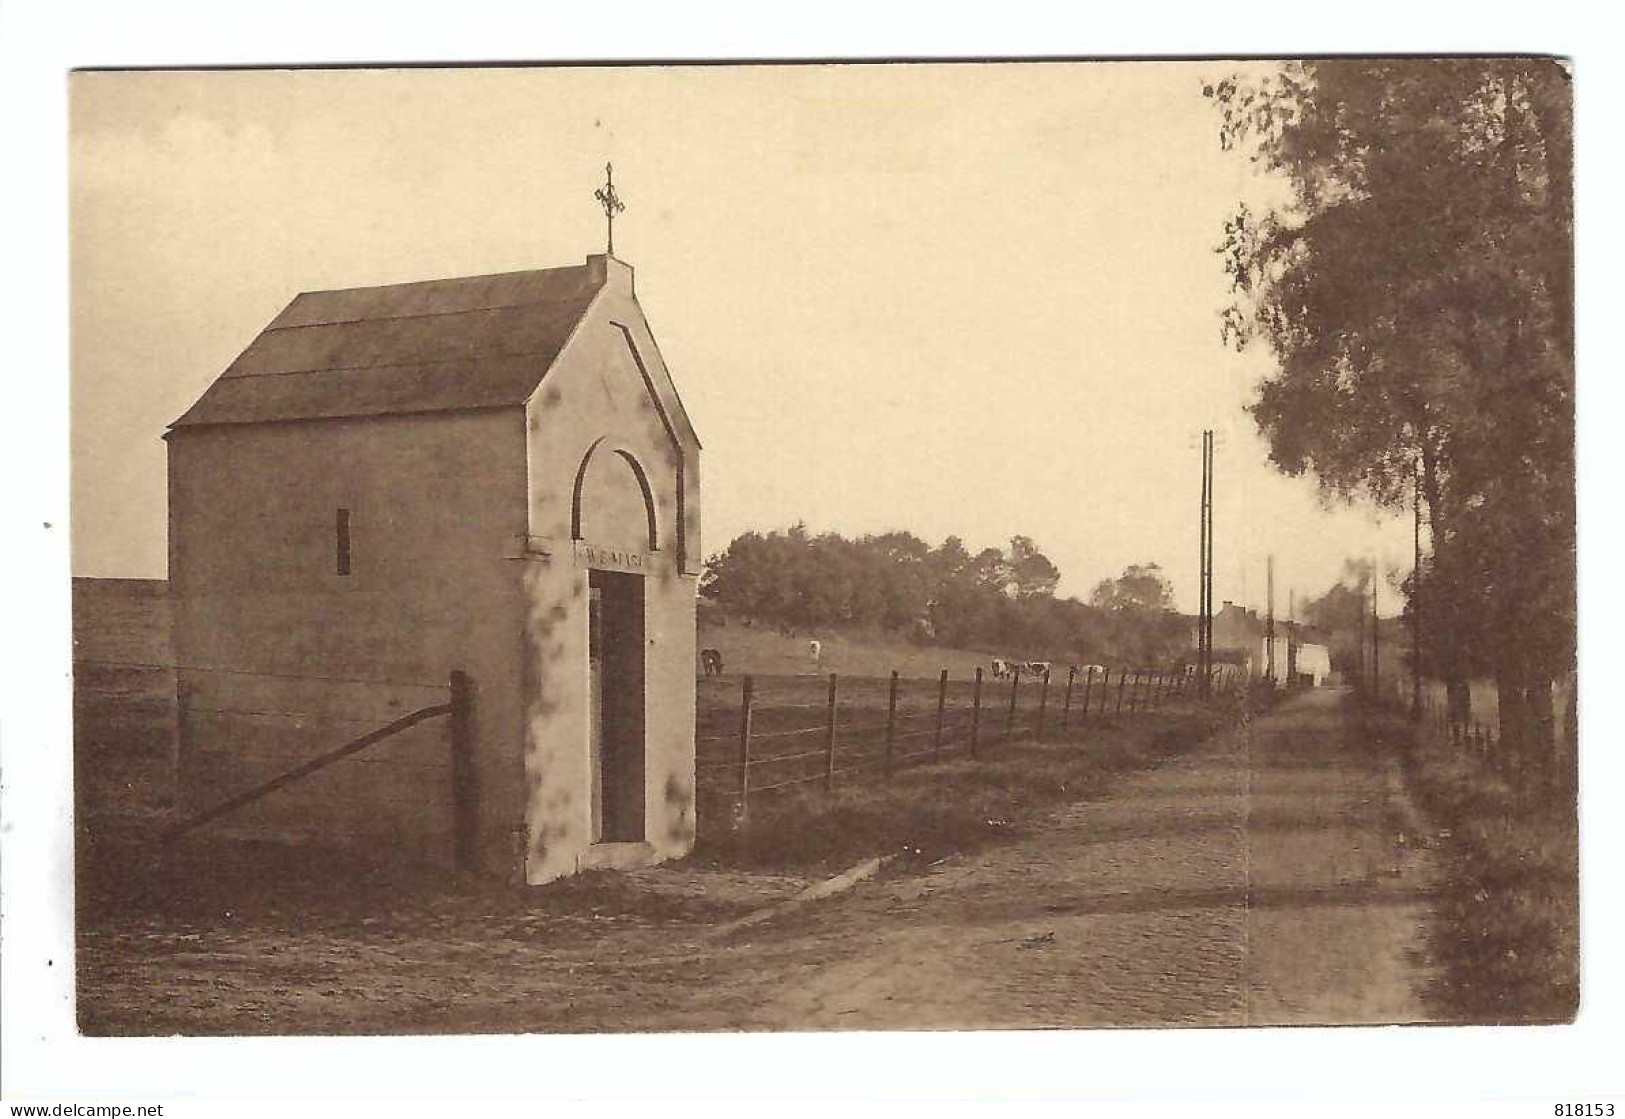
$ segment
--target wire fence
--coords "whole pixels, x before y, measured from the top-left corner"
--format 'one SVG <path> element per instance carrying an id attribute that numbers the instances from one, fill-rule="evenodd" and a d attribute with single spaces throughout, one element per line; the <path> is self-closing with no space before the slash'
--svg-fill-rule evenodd
<path id="1" fill-rule="evenodd" d="M 73 662 L 77 797 L 88 810 L 169 808 L 177 817 L 164 837 L 174 839 L 226 816 L 249 827 L 334 837 L 384 832 L 411 835 L 449 865 L 472 866 L 475 800 L 472 682 L 458 670 L 438 682 L 132 659 L 77 657 Z M 338 766 L 352 757 L 359 762 L 388 760 L 387 768 Z M 293 785 L 299 793 L 269 799 Z"/>
<path id="2" fill-rule="evenodd" d="M 1409 711 L 1435 744 L 1448 746 L 1489 769 L 1501 771 L 1524 760 L 1501 749 L 1501 730 L 1498 689 L 1493 681 L 1477 680 L 1462 681 L 1453 689 L 1444 681 L 1425 677 L 1418 684 L 1409 674 L 1397 673 L 1376 683 L 1377 700 L 1389 707 Z M 1554 682 L 1544 697 L 1529 699 L 1532 726 L 1536 728 L 1536 740 L 1523 746 L 1536 759 L 1544 756 L 1559 771 L 1574 764 L 1578 745 L 1578 723 L 1576 715 L 1577 673 L 1570 673 Z"/>
<path id="3" fill-rule="evenodd" d="M 903 679 L 895 670 L 888 678 L 742 677 L 737 694 L 702 688 L 696 739 L 696 772 L 700 795 L 733 802 L 741 819 L 747 817 L 752 798 L 782 790 L 812 787 L 831 793 L 844 781 L 884 779 L 904 767 L 954 758 L 976 758 L 991 748 L 1020 739 L 1044 740 L 1073 737 L 1089 724 L 1143 715 L 1198 695 L 1200 678 L 1187 672 L 1074 665 L 1063 677 L 1019 672 L 988 680 L 979 668 L 970 679 L 954 679 L 943 669 L 936 679 Z M 1234 683 L 1215 676 L 1210 694 L 1228 691 Z"/>
<path id="4" fill-rule="evenodd" d="M 449 693 L 450 685 L 444 682 L 428 682 L 328 675 L 308 673 L 293 673 L 229 667 L 197 665 L 182 665 L 171 663 L 74 657 L 73 664 L 76 677 L 88 675 L 80 670 L 129 670 L 153 673 L 180 672 L 280 680 L 371 685 L 392 687 L 433 689 Z"/>

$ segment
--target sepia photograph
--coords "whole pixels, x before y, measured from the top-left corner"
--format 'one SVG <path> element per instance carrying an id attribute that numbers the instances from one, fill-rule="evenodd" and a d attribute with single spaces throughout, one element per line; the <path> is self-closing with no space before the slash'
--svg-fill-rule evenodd
<path id="1" fill-rule="evenodd" d="M 68 77 L 74 1017 L 85 1037 L 724 1033 L 1572 1023 L 1581 1007 L 1572 64 L 1560 56 L 1504 55 L 80 70 Z"/>

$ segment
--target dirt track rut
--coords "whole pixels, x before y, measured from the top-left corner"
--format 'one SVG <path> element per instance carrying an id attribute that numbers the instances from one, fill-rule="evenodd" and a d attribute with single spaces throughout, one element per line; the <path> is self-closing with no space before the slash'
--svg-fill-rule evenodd
<path id="1" fill-rule="evenodd" d="M 740 1026 L 763 1028 L 916 1028 L 1204 1025 L 1401 1022 L 1427 1019 L 1420 993 L 1427 974 L 1420 952 L 1432 869 L 1395 766 L 1360 748 L 1338 694 L 1312 693 L 1119 786 L 1107 801 L 1072 806 L 1016 843 L 976 857 L 951 860 L 927 874 L 877 882 L 765 930 L 735 951 L 762 956 L 762 986 Z"/>

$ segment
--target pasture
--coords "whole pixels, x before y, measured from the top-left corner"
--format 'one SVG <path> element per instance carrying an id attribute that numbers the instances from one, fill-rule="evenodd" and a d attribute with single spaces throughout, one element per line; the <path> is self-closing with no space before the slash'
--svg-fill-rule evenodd
<path id="1" fill-rule="evenodd" d="M 978 756 L 972 757 L 967 736 L 972 673 L 986 664 L 982 654 L 824 636 L 824 672 L 839 672 L 836 781 L 827 788 L 827 676 L 762 670 L 787 666 L 807 639 L 728 626 L 729 675 L 697 680 L 701 837 L 693 856 L 652 870 L 586 874 L 531 891 L 483 880 L 438 877 L 329 850 L 200 836 L 168 849 L 153 840 L 173 815 L 175 674 L 169 669 L 168 606 L 160 585 L 78 583 L 75 593 L 78 973 L 81 1029 L 96 1034 L 481 1030 L 516 1024 L 493 1006 L 513 1004 L 509 979 L 470 980 L 468 960 L 512 959 L 547 990 L 548 1016 L 522 1024 L 529 1029 L 648 1028 L 642 1010 L 676 991 L 662 975 L 642 973 L 614 988 L 583 985 L 576 971 L 603 978 L 608 961 L 643 961 L 676 938 L 688 940 L 874 854 L 904 852 L 898 872 L 1017 838 L 1046 807 L 1103 795 L 1119 775 L 1149 765 L 1206 735 L 1222 716 L 1177 704 L 1131 719 L 1094 714 L 1059 734 L 1062 685 L 1050 686 L 1046 742 L 1033 742 L 1039 686 L 1023 678 L 1012 720 L 1009 682 L 985 681 Z M 756 783 L 746 821 L 727 792 L 737 763 L 741 666 L 756 671 Z M 893 746 L 898 766 L 888 779 L 884 756 L 892 663 L 900 667 Z M 950 670 L 940 752 L 936 746 L 938 671 Z"/>
<path id="2" fill-rule="evenodd" d="M 861 631 L 804 630 L 792 634 L 780 632 L 766 623 L 749 625 L 740 619 L 730 619 L 726 625 L 703 617 L 698 628 L 698 648 L 715 648 L 723 654 L 725 675 L 735 677 L 745 674 L 780 677 L 811 676 L 833 672 L 846 676 L 885 678 L 894 669 L 907 678 L 933 679 L 946 667 L 955 678 L 969 678 L 977 667 L 988 668 L 992 658 L 1022 651 L 981 651 L 913 643 L 888 634 Z M 816 638 L 822 648 L 817 666 L 812 660 L 807 644 Z"/>

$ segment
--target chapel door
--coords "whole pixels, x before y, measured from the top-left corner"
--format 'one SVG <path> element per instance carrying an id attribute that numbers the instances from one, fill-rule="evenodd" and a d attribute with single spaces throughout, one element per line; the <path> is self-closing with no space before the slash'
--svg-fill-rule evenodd
<path id="1" fill-rule="evenodd" d="M 589 693 L 591 740 L 592 841 L 597 842 L 634 842 L 644 840 L 645 727 L 644 722 L 644 589 L 642 576 L 595 570 L 589 576 Z"/>
<path id="2" fill-rule="evenodd" d="M 603 711 L 603 679 L 602 588 L 592 584 L 589 588 L 589 662 L 588 689 L 589 705 L 591 842 L 600 842 L 603 837 L 602 797 Z"/>

